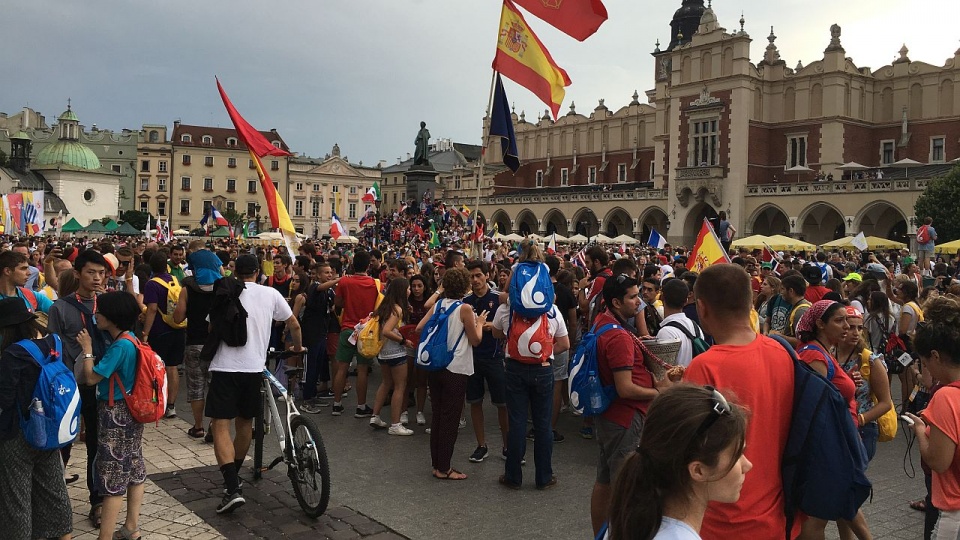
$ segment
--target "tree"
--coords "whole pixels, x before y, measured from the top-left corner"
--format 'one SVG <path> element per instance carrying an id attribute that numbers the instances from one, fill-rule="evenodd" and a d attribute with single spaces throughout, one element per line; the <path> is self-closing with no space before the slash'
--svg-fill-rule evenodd
<path id="1" fill-rule="evenodd" d="M 236 226 L 241 225 L 244 221 L 244 216 L 232 208 L 227 208 L 221 213 L 231 226 Z"/>
<path id="2" fill-rule="evenodd" d="M 937 243 L 942 243 L 954 240 L 960 239 L 960 221 L 957 217 L 957 208 L 960 208 L 960 166 L 955 166 L 945 177 L 932 179 L 915 203 L 915 214 L 920 226 L 924 217 L 931 217 L 938 236 Z"/>
<path id="3" fill-rule="evenodd" d="M 156 222 L 155 218 L 148 213 L 132 210 L 123 211 L 122 217 L 123 221 L 130 224 L 133 227 L 138 230 L 144 230 L 146 227 L 148 216 L 150 216 L 150 221 L 152 225 Z"/>
<path id="4" fill-rule="evenodd" d="M 4 167 L 8 166 L 8 157 L 6 153 L 1 149 L 0 150 L 0 166 Z"/>

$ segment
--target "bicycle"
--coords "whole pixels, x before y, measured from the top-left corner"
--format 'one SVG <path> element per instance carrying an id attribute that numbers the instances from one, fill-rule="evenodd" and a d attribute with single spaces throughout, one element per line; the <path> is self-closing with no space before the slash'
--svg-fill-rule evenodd
<path id="1" fill-rule="evenodd" d="M 261 396 L 264 405 L 254 422 L 254 480 L 260 480 L 263 472 L 271 470 L 282 462 L 288 465 L 287 473 L 292 483 L 294 493 L 302 509 L 309 517 L 317 518 L 325 512 L 329 503 L 330 487 L 329 465 L 320 432 L 313 420 L 301 414 L 295 404 L 293 394 L 265 367 L 262 373 L 263 381 Z M 267 467 L 263 466 L 264 435 L 270 431 L 274 425 L 281 452 Z M 274 359 L 278 361 L 307 353 L 305 348 L 302 352 L 272 351 L 267 352 L 267 360 Z M 276 388 L 286 405 L 285 419 L 281 419 L 272 388 Z"/>

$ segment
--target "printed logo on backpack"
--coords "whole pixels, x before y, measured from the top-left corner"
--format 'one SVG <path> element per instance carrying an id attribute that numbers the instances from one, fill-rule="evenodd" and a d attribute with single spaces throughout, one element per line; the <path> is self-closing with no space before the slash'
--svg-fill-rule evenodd
<path id="1" fill-rule="evenodd" d="M 16 343 L 11 348 L 18 346 L 28 354 L 29 358 L 40 366 L 40 373 L 32 395 L 27 417 L 21 416 L 20 423 L 25 439 L 33 447 L 40 450 L 52 450 L 64 447 L 75 439 L 79 432 L 80 422 L 80 397 L 76 380 L 72 372 L 62 361 L 62 346 L 59 336 L 53 334 L 54 346 L 50 348 L 47 354 L 43 353 L 36 341 L 42 341 L 49 346 L 47 338 L 39 340 L 23 340 Z"/>
<path id="2" fill-rule="evenodd" d="M 538 364 L 548 361 L 553 353 L 553 338 L 550 334 L 549 327 L 549 320 L 557 316 L 552 311 L 533 318 L 526 318 L 517 313 L 512 313 L 507 333 L 507 356 L 512 359 L 523 363 Z"/>
<path id="3" fill-rule="evenodd" d="M 580 412 L 586 417 L 599 415 L 605 411 L 617 396 L 615 385 L 604 386 L 600 378 L 597 356 L 598 338 L 607 331 L 622 328 L 615 324 L 608 324 L 598 328 L 595 326 L 583 336 L 571 360 L 569 370 L 569 395 L 571 407 Z"/>
<path id="4" fill-rule="evenodd" d="M 423 329 L 417 351 L 417 365 L 429 371 L 440 371 L 446 368 L 452 361 L 456 350 L 465 333 L 462 329 L 452 349 L 447 346 L 449 316 L 454 316 L 462 303 L 462 301 L 453 301 L 450 306 L 444 308 L 441 303 L 435 304 L 434 312 Z"/>
<path id="5" fill-rule="evenodd" d="M 515 311 L 525 317 L 532 318 L 544 314 L 550 310 L 555 300 L 555 292 L 549 274 L 549 269 L 544 262 L 525 261 L 517 264 L 509 282 L 509 298 L 511 310 Z"/>

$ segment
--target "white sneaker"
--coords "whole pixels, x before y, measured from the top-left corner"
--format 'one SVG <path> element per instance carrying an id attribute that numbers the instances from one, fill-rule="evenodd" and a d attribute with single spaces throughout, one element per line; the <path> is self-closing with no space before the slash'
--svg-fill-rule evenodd
<path id="1" fill-rule="evenodd" d="M 382 420 L 378 415 L 373 415 L 370 419 L 369 423 L 371 427 L 380 428 L 385 428 L 389 426 L 389 424 Z"/>
<path id="2" fill-rule="evenodd" d="M 425 425 L 426 423 L 425 415 L 421 412 L 417 412 L 416 415 L 416 419 L 417 425 Z"/>
<path id="3" fill-rule="evenodd" d="M 466 419 L 462 417 L 459 422 L 459 424 L 458 428 L 461 429 L 465 428 L 467 424 L 466 421 Z"/>
<path id="4" fill-rule="evenodd" d="M 408 413 L 407 411 L 403 411 L 400 416 L 400 423 L 403 425 L 407 425 L 409 422 L 409 418 Z"/>
<path id="5" fill-rule="evenodd" d="M 429 435 L 430 433 L 431 435 L 431 428 L 427 427 L 429 428 L 426 428 L 424 432 Z"/>
<path id="6" fill-rule="evenodd" d="M 392 435 L 407 436 L 413 435 L 414 431 L 409 429 L 405 427 L 401 424 L 395 424 L 390 426 L 388 430 L 388 434 Z"/>
<path id="7" fill-rule="evenodd" d="M 174 407 L 168 407 L 166 410 L 164 417 L 167 418 L 172 418 L 177 417 L 177 413 Z"/>

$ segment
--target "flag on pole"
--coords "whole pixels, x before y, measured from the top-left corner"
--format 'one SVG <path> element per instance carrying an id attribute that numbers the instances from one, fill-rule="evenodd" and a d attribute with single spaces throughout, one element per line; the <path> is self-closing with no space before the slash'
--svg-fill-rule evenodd
<path id="1" fill-rule="evenodd" d="M 522 7 L 531 14 L 577 40 L 583 41 L 594 33 L 607 20 L 608 16 L 606 9 L 601 0 L 583 0 L 562 2 L 561 0 L 514 0 L 516 4 Z"/>
<path id="2" fill-rule="evenodd" d="M 556 254 L 556 232 L 552 233 L 549 241 L 546 250 L 548 254 Z"/>
<path id="3" fill-rule="evenodd" d="M 430 234 L 429 247 L 434 248 L 439 246 L 440 242 L 438 233 L 436 229 L 435 223 L 431 223 L 430 228 Z"/>
<path id="4" fill-rule="evenodd" d="M 361 199 L 364 202 L 369 203 L 373 203 L 377 201 L 381 200 L 380 191 L 380 187 L 378 182 L 374 182 L 373 186 L 365 193 Z"/>
<path id="5" fill-rule="evenodd" d="M 497 51 L 492 65 L 493 69 L 529 90 L 548 105 L 556 119 L 565 94 L 565 87 L 571 84 L 568 74 L 555 63 L 549 52 L 527 24 L 522 15 L 511 0 L 504 0 L 498 34 Z"/>
<path id="6" fill-rule="evenodd" d="M 224 217 L 216 208 L 214 205 L 210 205 L 207 212 L 204 215 L 200 222 L 200 226 L 206 226 L 208 220 L 212 219 L 213 223 L 218 226 L 228 226 L 229 223 Z"/>
<path id="7" fill-rule="evenodd" d="M 492 229 L 491 233 L 491 237 L 495 237 L 499 232 L 499 226 L 498 222 L 495 222 Z"/>
<path id="8" fill-rule="evenodd" d="M 2 195 L 2 205 L 0 205 L 0 234 L 4 234 L 9 228 L 9 218 L 10 216 L 9 203 L 7 195 Z"/>
<path id="9" fill-rule="evenodd" d="M 151 217 L 149 213 L 147 215 L 147 220 L 146 225 L 144 231 L 146 238 L 149 239 L 149 237 L 151 229 Z"/>
<path id="10" fill-rule="evenodd" d="M 854 247 L 860 251 L 865 251 L 869 248 L 863 232 L 862 231 L 854 237 L 851 243 Z"/>
<path id="11" fill-rule="evenodd" d="M 359 227 L 364 227 L 368 224 L 375 223 L 375 211 L 371 208 L 367 208 L 363 216 L 359 220 Z"/>
<path id="12" fill-rule="evenodd" d="M 687 266 L 688 270 L 699 272 L 712 265 L 722 263 L 730 263 L 729 256 L 723 248 L 721 243 L 709 221 L 705 218 L 697 239 L 691 251 Z"/>
<path id="13" fill-rule="evenodd" d="M 472 212 L 470 208 L 469 208 L 466 204 L 462 205 L 461 204 L 460 213 L 464 218 L 468 218 L 471 216 Z"/>
<path id="14" fill-rule="evenodd" d="M 331 224 L 330 228 L 329 233 L 335 240 L 347 233 L 336 213 L 333 213 L 331 220 Z"/>
<path id="15" fill-rule="evenodd" d="M 479 242 L 483 241 L 484 237 L 484 223 L 478 223 L 474 236 L 474 241 Z"/>
<path id="16" fill-rule="evenodd" d="M 22 222 L 23 200 L 23 193 L 11 193 L 7 195 L 9 205 L 10 227 L 7 234 L 12 234 L 14 231 L 19 232 L 23 232 Z"/>
<path id="17" fill-rule="evenodd" d="M 34 227 L 34 234 L 39 233 L 45 229 L 44 196 L 45 197 L 44 191 L 34 191 L 33 195 L 34 217 L 33 221 Z"/>
<path id="18" fill-rule="evenodd" d="M 520 166 L 518 147 L 510 107 L 503 86 L 501 76 L 497 72 L 493 104 L 491 112 L 489 136 L 500 136 L 502 158 L 504 165 L 516 173 Z"/>
<path id="19" fill-rule="evenodd" d="M 651 229 L 651 232 L 648 240 L 647 245 L 655 248 L 658 250 L 664 249 L 666 244 L 666 239 L 659 234 L 655 229 Z"/>
<path id="20" fill-rule="evenodd" d="M 33 192 L 25 191 L 22 195 L 23 199 L 22 222 L 21 230 L 28 235 L 33 235 L 37 233 L 39 229 L 37 228 L 35 223 L 36 219 L 36 208 L 33 201 Z"/>
<path id="21" fill-rule="evenodd" d="M 218 79 L 217 84 L 220 95 L 235 128 L 239 139 L 247 148 L 256 168 L 266 203 L 271 223 L 271 227 L 279 229 L 282 235 L 290 256 L 295 256 L 299 242 L 296 231 L 283 201 L 261 161 L 262 156 L 288 156 L 292 154 L 283 149 L 275 146 L 262 134 L 245 121 L 230 101 Z"/>

